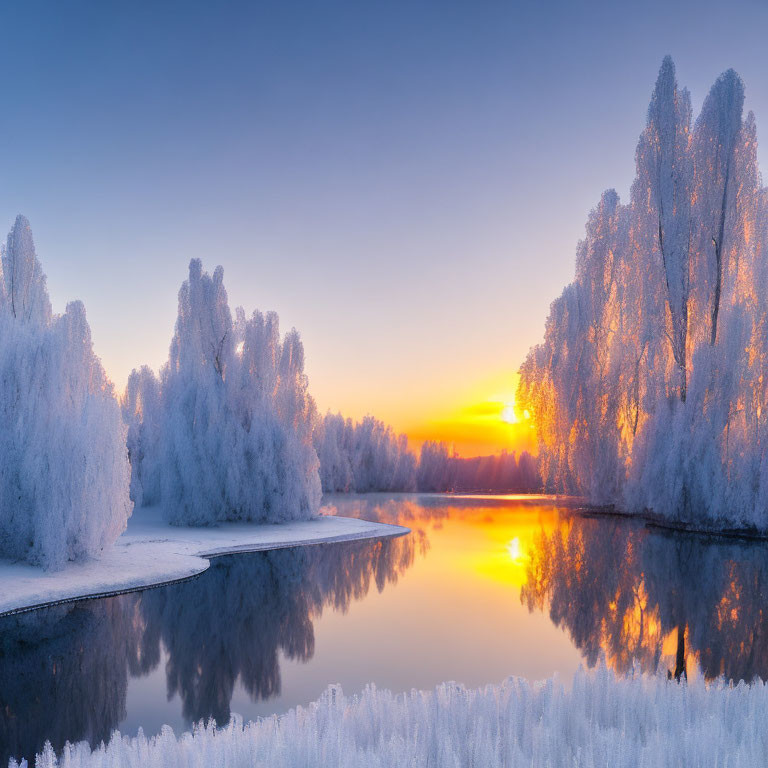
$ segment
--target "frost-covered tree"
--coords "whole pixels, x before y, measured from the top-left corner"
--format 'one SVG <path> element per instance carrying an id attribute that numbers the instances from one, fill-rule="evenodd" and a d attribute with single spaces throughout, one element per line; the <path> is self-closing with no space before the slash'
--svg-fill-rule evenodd
<path id="1" fill-rule="evenodd" d="M 695 231 L 699 241 L 693 257 L 698 256 L 702 263 L 697 264 L 696 278 L 703 288 L 703 299 L 709 304 L 709 324 L 710 344 L 715 345 L 727 262 L 728 245 L 735 246 L 733 228 L 736 224 L 736 209 L 738 189 L 737 156 L 738 143 L 742 128 L 742 112 L 744 97 L 743 83 L 733 70 L 729 70 L 719 77 L 705 100 L 695 127 L 693 153 L 695 171 L 692 208 L 694 213 Z M 698 315 L 707 316 L 704 307 Z"/>
<path id="2" fill-rule="evenodd" d="M 668 56 L 664 59 L 648 111 L 648 121 L 637 148 L 638 185 L 643 184 L 647 193 L 649 221 L 657 238 L 657 245 L 664 271 L 667 304 L 670 317 L 670 338 L 672 351 L 680 376 L 680 399 L 685 401 L 687 389 L 687 355 L 688 313 L 690 293 L 690 257 L 693 228 L 691 217 L 693 178 L 693 163 L 691 147 L 691 105 L 688 90 L 678 90 L 672 58 Z"/>
<path id="3" fill-rule="evenodd" d="M 463 492 L 508 492 L 529 493 L 541 490 L 541 482 L 535 460 L 528 452 L 522 452 L 518 458 L 515 452 L 510 453 L 505 450 L 495 455 L 465 458 L 450 452 L 445 442 L 426 441 L 422 446 L 420 457 L 418 475 L 418 487 L 419 491 L 436 492 L 452 491 Z"/>
<path id="4" fill-rule="evenodd" d="M 133 370 L 129 377 L 121 404 L 123 418 L 128 427 L 127 440 L 128 454 L 132 469 L 131 484 L 131 498 L 138 507 L 147 506 L 159 503 L 161 496 L 161 466 L 158 460 L 159 452 L 160 420 L 162 416 L 160 394 L 160 383 L 152 370 L 147 366 L 143 366 L 138 370 Z"/>
<path id="5" fill-rule="evenodd" d="M 622 205 L 613 191 L 608 191 L 590 216 L 584 241 L 579 245 L 575 279 L 552 305 L 543 342 L 531 351 L 521 369 L 518 406 L 529 411 L 538 436 L 540 465 L 545 488 L 636 511 L 648 510 L 689 524 L 768 527 L 768 401 L 768 314 L 760 298 L 768 288 L 768 195 L 761 184 L 756 157 L 756 133 L 753 115 L 742 118 L 744 91 L 742 81 L 730 69 L 715 82 L 694 125 L 687 91 L 678 87 L 671 58 L 662 64 L 636 154 L 637 172 L 628 204 Z"/>
<path id="6" fill-rule="evenodd" d="M 0 538 L 0 556 L 60 569 L 69 561 L 97 557 L 124 529 L 132 508 L 128 493 L 130 473 L 120 408 L 112 386 L 94 352 L 83 305 L 79 301 L 68 304 L 64 315 L 53 315 L 42 269 L 36 256 L 29 222 L 19 215 L 10 233 L 2 257 L 2 283 L 0 287 Z"/>
<path id="7" fill-rule="evenodd" d="M 206 525 L 228 520 L 275 522 L 310 518 L 319 510 L 320 490 L 317 456 L 311 440 L 316 411 L 304 372 L 303 346 L 295 329 L 281 339 L 277 315 L 256 312 L 248 319 L 241 308 L 232 319 L 220 266 L 212 276 L 203 271 L 200 260 L 193 260 L 179 294 L 179 312 L 168 361 L 158 381 L 146 370 L 133 373 L 122 407 L 129 427 L 134 497 L 147 505 L 160 500 L 167 518 L 174 524 Z"/>
<path id="8" fill-rule="evenodd" d="M 320 464 L 320 473 L 322 488 L 324 492 L 348 492 L 353 489 L 354 481 L 352 467 L 352 443 L 353 429 L 351 425 L 351 421 L 345 420 L 341 414 L 328 413 L 323 419 L 318 420 L 314 433 L 314 443 L 316 447 Z"/>
<path id="9" fill-rule="evenodd" d="M 314 440 L 320 461 L 323 492 L 338 492 L 411 491 L 416 489 L 416 457 L 409 449 L 406 435 L 396 435 L 391 427 L 370 416 L 366 416 L 359 422 L 355 423 L 339 414 L 328 413 L 315 427 Z"/>
<path id="10" fill-rule="evenodd" d="M 19 214 L 9 234 L 6 246 L 2 254 L 2 270 L 4 289 L 4 299 L 13 318 L 21 322 L 45 327 L 50 324 L 52 316 L 51 306 L 46 287 L 46 279 L 36 255 L 31 229 L 28 220 Z"/>
<path id="11" fill-rule="evenodd" d="M 419 491 L 428 492 L 437 492 L 454 490 L 453 454 L 449 451 L 449 446 L 444 441 L 426 441 L 421 445 L 417 476 L 417 487 Z"/>

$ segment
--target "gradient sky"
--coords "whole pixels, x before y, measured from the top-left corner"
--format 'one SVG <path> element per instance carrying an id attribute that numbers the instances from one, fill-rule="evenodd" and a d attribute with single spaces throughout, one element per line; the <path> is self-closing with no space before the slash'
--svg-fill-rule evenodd
<path id="1" fill-rule="evenodd" d="M 504 425 L 501 409 L 513 398 L 516 368 L 542 333 L 549 305 L 572 277 L 575 248 L 590 209 L 608 186 L 626 198 L 633 174 L 635 147 L 662 56 L 672 53 L 681 83 L 690 87 L 696 111 L 718 73 L 733 66 L 747 82 L 747 107 L 755 111 L 761 141 L 768 130 L 767 2 L 537 2 L 370 0 L 250 3 L 29 2 L 0 9 L 2 86 L 0 224 L 8 229 L 19 211 L 30 219 L 56 311 L 74 297 L 85 301 L 96 349 L 120 391 L 132 367 L 145 363 L 157 368 L 167 357 L 179 289 L 191 257 L 200 257 L 209 270 L 222 263 L 231 304 L 278 310 L 285 331 L 295 325 L 304 338 L 311 389 L 322 411 L 331 408 L 357 418 L 370 411 L 418 441 L 428 437 L 452 439 L 466 455 L 520 444 L 524 428 Z"/>

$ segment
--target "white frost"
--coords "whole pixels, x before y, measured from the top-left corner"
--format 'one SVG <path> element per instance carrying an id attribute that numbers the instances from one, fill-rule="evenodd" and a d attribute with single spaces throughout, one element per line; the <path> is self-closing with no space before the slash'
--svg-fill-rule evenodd
<path id="1" fill-rule="evenodd" d="M 463 766 L 539 768 L 562 766 L 629 768 L 736 766 L 763 768 L 768 752 L 768 688 L 765 684 L 729 686 L 699 682 L 679 684 L 659 677 L 616 677 L 603 666 L 594 672 L 577 672 L 570 689 L 554 678 L 535 685 L 518 678 L 474 690 L 448 682 L 431 691 L 398 695 L 370 686 L 359 696 L 346 697 L 338 686 L 331 686 L 317 703 L 247 724 L 235 718 L 223 729 L 202 726 L 178 737 L 167 726 L 156 738 L 126 738 L 115 732 L 109 744 L 92 751 L 86 743 L 66 747 L 59 761 L 49 748 L 35 761 L 37 766 L 152 768 L 191 766 L 231 768 L 318 766 L 327 765 L 348 768 L 400 768 L 404 766 Z"/>

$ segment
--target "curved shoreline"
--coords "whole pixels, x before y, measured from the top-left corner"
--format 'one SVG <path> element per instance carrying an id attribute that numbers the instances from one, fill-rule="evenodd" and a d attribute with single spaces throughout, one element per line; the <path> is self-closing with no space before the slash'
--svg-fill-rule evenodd
<path id="1" fill-rule="evenodd" d="M 0 617 L 32 611 L 40 608 L 83 600 L 103 598 L 166 585 L 194 578 L 209 569 L 211 559 L 222 556 L 292 547 L 401 536 L 411 531 L 406 527 L 342 517 L 321 515 L 309 521 L 265 525 L 242 523 L 229 523 L 213 528 L 175 528 L 162 522 L 158 508 L 138 511 L 116 543 L 100 560 L 70 565 L 62 571 L 48 572 L 30 565 L 0 561 Z"/>
<path id="2" fill-rule="evenodd" d="M 605 506 L 581 506 L 573 508 L 571 512 L 586 517 L 603 518 L 610 517 L 644 524 L 647 528 L 674 533 L 682 533 L 702 537 L 732 539 L 748 542 L 768 542 L 768 531 L 762 531 L 756 528 L 728 528 L 720 529 L 703 526 L 690 525 L 680 521 L 670 520 L 651 512 L 637 513 L 626 513 L 610 505 Z"/>

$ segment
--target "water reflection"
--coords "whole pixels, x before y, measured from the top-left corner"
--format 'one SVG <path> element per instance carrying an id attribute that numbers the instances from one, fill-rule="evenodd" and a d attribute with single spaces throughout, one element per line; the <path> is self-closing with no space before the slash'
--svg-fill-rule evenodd
<path id="1" fill-rule="evenodd" d="M 644 670 L 745 679 L 768 676 L 768 623 L 762 612 L 768 598 L 767 547 L 666 534 L 618 519 L 574 517 L 557 502 L 542 497 L 372 496 L 330 500 L 338 514 L 407 524 L 415 533 L 399 539 L 338 544 L 218 558 L 206 573 L 189 582 L 121 597 L 77 603 L 0 620 L 0 762 L 12 755 L 31 757 L 49 737 L 57 750 L 66 740 L 100 742 L 116 727 L 132 735 L 140 724 L 151 735 L 167 722 L 178 729 L 200 719 L 228 720 L 232 708 L 248 719 L 314 701 L 328 683 L 339 682 L 352 694 L 369 682 L 397 691 L 430 687 L 451 678 L 474 687 L 519 674 L 536 681 L 557 672 L 567 679 L 583 660 L 594 665 L 602 652 L 618 672 L 631 670 L 636 659 Z"/>
<path id="2" fill-rule="evenodd" d="M 68 738 L 88 739 L 93 743 L 109 737 L 111 731 L 123 715 L 128 671 L 135 672 L 141 666 L 138 657 L 140 631 L 136 596 L 126 596 L 115 600 L 86 602 L 3 618 L 0 635 L 0 759 L 4 764 L 12 754 L 29 756 L 48 739 L 59 746 Z"/>
<path id="3" fill-rule="evenodd" d="M 361 494 L 334 494 L 324 497 L 324 514 L 351 517 L 379 523 L 407 526 L 411 531 L 411 535 L 416 541 L 421 554 L 426 554 L 429 548 L 428 527 L 439 527 L 441 521 L 449 517 L 452 511 L 445 495 L 415 494 L 400 494 L 394 498 L 390 494 L 376 493 Z"/>
<path id="4" fill-rule="evenodd" d="M 316 546 L 216 558 L 210 569 L 196 579 L 140 593 L 64 605 L 0 619 L 0 762 L 6 764 L 10 756 L 32 758 L 48 739 L 58 751 L 66 741 L 87 740 L 93 745 L 107 739 L 125 716 L 128 677 L 142 676 L 157 668 L 165 650 L 167 697 L 180 696 L 184 718 L 189 722 L 212 717 L 221 723 L 228 721 L 233 691 L 238 680 L 254 700 L 270 698 L 281 693 L 280 657 L 307 661 L 314 653 L 314 621 L 328 605 L 342 612 L 374 587 L 381 592 L 412 565 L 415 553 L 413 539 L 407 537 Z"/>
<path id="5" fill-rule="evenodd" d="M 644 671 L 666 670 L 672 677 L 701 672 L 708 680 L 720 676 L 736 681 L 768 678 L 768 548 L 764 545 L 665 532 L 613 519 L 593 519 L 575 516 L 563 519 L 553 530 L 542 530 L 532 546 L 521 598 L 530 611 L 547 609 L 552 622 L 567 630 L 591 667 L 603 652 L 610 667 L 625 673 L 637 662 Z"/>

